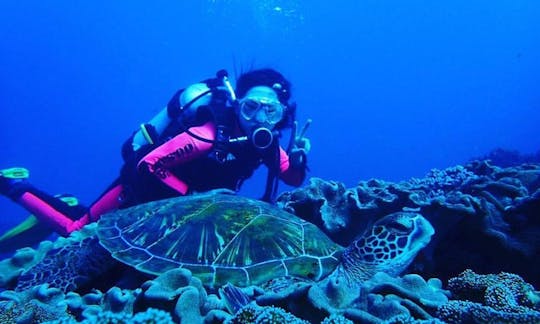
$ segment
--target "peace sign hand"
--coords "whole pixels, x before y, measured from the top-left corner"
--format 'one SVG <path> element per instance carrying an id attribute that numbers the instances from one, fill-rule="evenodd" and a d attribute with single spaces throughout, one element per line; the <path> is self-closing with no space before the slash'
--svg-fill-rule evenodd
<path id="1" fill-rule="evenodd" d="M 308 119 L 303 127 L 300 131 L 295 134 L 294 143 L 291 150 L 290 149 L 289 158 L 290 163 L 293 167 L 298 168 L 305 167 L 307 163 L 307 155 L 311 149 L 311 143 L 309 138 L 305 137 L 305 134 L 310 125 L 312 121 L 311 119 Z M 297 126 L 292 129 L 296 130 Z"/>

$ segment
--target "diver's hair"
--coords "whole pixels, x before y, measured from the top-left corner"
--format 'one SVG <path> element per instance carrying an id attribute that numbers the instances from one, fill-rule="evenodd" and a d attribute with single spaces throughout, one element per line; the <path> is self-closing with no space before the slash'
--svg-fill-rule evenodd
<path id="1" fill-rule="evenodd" d="M 248 90 L 256 86 L 267 86 L 274 89 L 277 95 L 279 100 L 282 104 L 287 105 L 291 95 L 291 84 L 282 74 L 275 70 L 270 68 L 265 68 L 263 69 L 256 69 L 242 74 L 238 79 L 236 85 L 236 95 L 241 99 L 248 91 Z M 279 88 L 274 85 L 279 84 Z"/>
<path id="2" fill-rule="evenodd" d="M 276 125 L 276 129 L 281 129 L 291 127 L 296 117 L 296 103 L 289 103 L 289 99 L 291 98 L 291 83 L 279 72 L 270 68 L 264 68 L 262 69 L 255 69 L 241 74 L 236 83 L 236 95 L 240 98 L 244 97 L 247 92 L 252 88 L 256 86 L 267 86 L 274 89 L 280 102 L 286 107 L 285 115 L 282 121 L 281 121 Z"/>

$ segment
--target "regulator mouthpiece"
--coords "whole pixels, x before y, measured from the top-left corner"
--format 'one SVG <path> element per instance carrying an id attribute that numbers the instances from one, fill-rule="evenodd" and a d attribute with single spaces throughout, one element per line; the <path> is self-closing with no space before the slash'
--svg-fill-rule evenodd
<path id="1" fill-rule="evenodd" d="M 273 141 L 273 135 L 272 131 L 267 128 L 263 127 L 262 127 L 255 129 L 252 134 L 251 139 L 254 146 L 259 149 L 265 149 L 269 147 L 272 143 Z"/>

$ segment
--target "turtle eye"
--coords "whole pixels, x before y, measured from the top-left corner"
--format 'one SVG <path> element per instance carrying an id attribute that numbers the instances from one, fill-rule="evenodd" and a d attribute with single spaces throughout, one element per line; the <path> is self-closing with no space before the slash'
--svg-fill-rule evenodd
<path id="1" fill-rule="evenodd" d="M 398 221 L 394 222 L 391 222 L 387 224 L 386 225 L 387 228 L 396 232 L 408 232 L 410 231 L 410 227 L 400 222 L 396 222 Z"/>

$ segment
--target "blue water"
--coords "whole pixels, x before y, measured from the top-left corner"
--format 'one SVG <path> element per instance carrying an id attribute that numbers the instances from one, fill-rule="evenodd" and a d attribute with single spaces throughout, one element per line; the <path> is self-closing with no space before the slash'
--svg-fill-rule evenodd
<path id="1" fill-rule="evenodd" d="M 378 0 L 308 1 L 201 0 L 197 1 L 29 1 L 0 1 L 0 167 L 23 166 L 30 168 L 32 183 L 51 193 L 71 192 L 87 203 L 92 202 L 116 176 L 121 165 L 120 146 L 133 130 L 162 108 L 177 89 L 213 75 L 218 69 L 227 68 L 232 74 L 252 67 L 275 67 L 294 82 L 294 99 L 298 102 L 300 122 L 312 117 L 313 123 L 307 134 L 311 138 L 310 175 L 344 182 L 348 186 L 372 178 L 396 181 L 422 176 L 431 169 L 455 165 L 499 147 L 530 153 L 540 150 L 540 1 L 502 1 L 382 1 Z M 28 213 L 5 198 L 0 198 L 0 229 L 11 226 L 26 217 Z M 259 175 L 242 190 L 247 196 L 258 196 L 262 191 L 263 175 Z"/>

